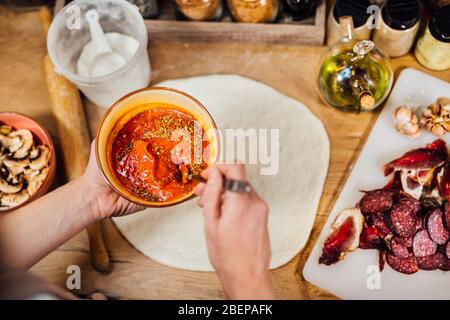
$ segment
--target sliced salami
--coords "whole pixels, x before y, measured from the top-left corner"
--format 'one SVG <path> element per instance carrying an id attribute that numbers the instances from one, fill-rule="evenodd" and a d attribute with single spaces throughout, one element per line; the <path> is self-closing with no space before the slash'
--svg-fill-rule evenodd
<path id="1" fill-rule="evenodd" d="M 404 246 L 409 248 L 413 246 L 413 236 L 408 237 L 404 237 L 396 236 L 395 238 L 397 242 L 403 246 Z"/>
<path id="2" fill-rule="evenodd" d="M 390 253 L 386 253 L 386 260 L 389 266 L 395 270 L 402 273 L 407 274 L 412 274 L 418 271 L 419 269 L 415 257 L 410 257 L 402 259 Z"/>
<path id="3" fill-rule="evenodd" d="M 446 258 L 448 259 L 445 259 L 444 263 L 439 267 L 440 270 L 445 271 L 450 271 L 450 259 Z"/>
<path id="4" fill-rule="evenodd" d="M 392 207 L 393 203 L 393 192 L 386 190 L 375 190 L 367 192 L 363 197 L 360 202 L 359 206 L 362 213 L 366 215 L 382 212 L 388 210 Z"/>
<path id="5" fill-rule="evenodd" d="M 379 212 L 377 213 L 376 213 L 371 216 L 372 218 L 373 225 L 376 226 L 379 231 L 385 236 L 393 233 L 387 225 L 384 218 L 385 215 L 384 212 Z"/>
<path id="6" fill-rule="evenodd" d="M 445 249 L 445 253 L 447 258 L 450 259 L 450 241 L 448 242 L 447 243 Z"/>
<path id="7" fill-rule="evenodd" d="M 426 270 L 436 270 L 440 268 L 445 264 L 447 259 L 444 255 L 439 252 L 429 256 L 421 257 L 417 257 L 417 264 L 419 268 L 419 269 Z"/>
<path id="8" fill-rule="evenodd" d="M 430 237 L 427 231 L 428 230 L 423 229 L 416 233 L 413 239 L 413 251 L 415 256 L 418 257 L 422 257 L 429 256 L 435 254 L 437 249 L 437 245 Z"/>
<path id="9" fill-rule="evenodd" d="M 443 223 L 443 215 L 440 209 L 434 209 L 429 215 L 427 221 L 427 229 L 430 236 L 433 241 L 440 245 L 445 244 L 448 240 L 450 235 Z"/>
<path id="10" fill-rule="evenodd" d="M 416 215 L 421 211 L 421 205 L 420 201 L 408 196 L 407 196 L 400 198 L 400 202 L 409 207 L 413 210 Z"/>
<path id="11" fill-rule="evenodd" d="M 406 258 L 412 256 L 412 254 L 408 249 L 408 247 L 404 246 L 394 237 L 391 241 L 390 244 L 391 250 L 394 255 L 400 258 Z"/>
<path id="12" fill-rule="evenodd" d="M 403 237 L 407 237 L 411 236 L 415 233 L 417 224 L 417 213 L 416 209 L 410 200 L 405 198 L 403 199 L 393 207 L 390 213 L 390 220 L 392 224 L 393 229 L 395 233 Z"/>
<path id="13" fill-rule="evenodd" d="M 444 214 L 446 225 L 448 230 L 450 230 L 450 202 L 445 202 L 444 207 Z"/>

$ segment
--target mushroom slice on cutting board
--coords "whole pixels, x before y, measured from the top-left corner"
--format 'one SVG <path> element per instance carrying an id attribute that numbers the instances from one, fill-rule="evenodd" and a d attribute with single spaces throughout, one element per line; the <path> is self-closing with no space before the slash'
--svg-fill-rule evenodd
<path id="1" fill-rule="evenodd" d="M 49 160 L 50 156 L 50 151 L 48 147 L 44 145 L 41 145 L 36 148 L 39 152 L 38 156 L 29 163 L 29 167 L 34 170 L 39 170 L 46 166 Z"/>
<path id="2" fill-rule="evenodd" d="M 17 206 L 23 203 L 29 199 L 30 195 L 28 194 L 27 190 L 23 190 L 17 193 L 3 195 L 1 200 L 1 204 L 2 206 L 13 207 Z"/>

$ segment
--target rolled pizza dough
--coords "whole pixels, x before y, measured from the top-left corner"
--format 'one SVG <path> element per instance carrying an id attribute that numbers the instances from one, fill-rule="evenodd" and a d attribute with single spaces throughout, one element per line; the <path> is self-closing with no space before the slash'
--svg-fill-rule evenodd
<path id="1" fill-rule="evenodd" d="M 304 105 L 264 84 L 236 75 L 212 75 L 166 81 L 157 85 L 182 90 L 197 98 L 210 112 L 219 129 L 232 128 L 250 128 L 279 129 L 279 148 L 280 152 L 279 169 L 277 175 L 260 175 L 260 164 L 246 166 L 248 178 L 256 191 L 269 203 L 269 229 L 272 253 L 271 268 L 276 268 L 290 261 L 305 245 L 312 229 L 328 168 L 329 158 L 329 140 L 323 124 Z M 202 210 L 197 207 L 195 199 L 174 207 L 155 209 L 147 209 L 136 214 L 114 219 L 115 224 L 126 239 L 144 255 L 162 264 L 181 269 L 201 271 L 213 271 L 208 259 L 204 236 Z"/>

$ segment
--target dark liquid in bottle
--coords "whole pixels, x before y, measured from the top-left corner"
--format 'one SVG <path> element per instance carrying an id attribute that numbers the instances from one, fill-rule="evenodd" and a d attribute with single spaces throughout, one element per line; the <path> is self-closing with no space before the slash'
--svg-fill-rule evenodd
<path id="1" fill-rule="evenodd" d="M 296 21 L 301 20 L 308 17 L 312 15 L 317 6 L 318 0 L 283 0 L 283 5 L 284 11 L 287 17 L 292 20 Z"/>

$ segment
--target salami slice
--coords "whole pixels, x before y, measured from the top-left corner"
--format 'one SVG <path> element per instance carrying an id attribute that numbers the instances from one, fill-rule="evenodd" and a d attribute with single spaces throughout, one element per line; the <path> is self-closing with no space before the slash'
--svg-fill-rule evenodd
<path id="1" fill-rule="evenodd" d="M 419 269 L 415 257 L 410 257 L 402 259 L 390 253 L 386 253 L 386 260 L 389 266 L 395 270 L 402 273 L 407 274 L 412 274 L 418 271 Z"/>
<path id="2" fill-rule="evenodd" d="M 443 223 L 443 215 L 441 211 L 442 210 L 436 209 L 429 214 L 427 222 L 427 229 L 431 239 L 435 242 L 440 245 L 445 244 L 448 240 L 450 235 L 449 234 Z"/>
<path id="3" fill-rule="evenodd" d="M 444 207 L 444 215 L 447 228 L 448 229 L 450 230 L 450 202 L 445 202 Z"/>
<path id="4" fill-rule="evenodd" d="M 400 258 L 406 258 L 412 256 L 412 254 L 408 249 L 408 247 L 404 246 L 394 237 L 391 241 L 390 244 L 391 250 L 394 255 Z"/>
<path id="5" fill-rule="evenodd" d="M 384 212 L 379 212 L 377 213 L 376 213 L 371 216 L 372 218 L 373 225 L 376 226 L 379 231 L 385 236 L 393 233 L 387 225 L 384 218 L 385 215 Z"/>
<path id="6" fill-rule="evenodd" d="M 450 271 L 450 259 L 446 258 L 448 259 L 445 259 L 444 263 L 438 268 L 441 270 L 446 271 Z"/>
<path id="7" fill-rule="evenodd" d="M 448 259 L 450 259 L 450 241 L 448 242 L 447 243 L 445 249 L 445 253 Z"/>
<path id="8" fill-rule="evenodd" d="M 390 220 L 392 224 L 392 227 L 395 233 L 403 237 L 407 237 L 411 236 L 415 233 L 417 224 L 417 210 L 416 208 L 409 199 L 403 199 L 393 207 L 390 213 Z"/>
<path id="9" fill-rule="evenodd" d="M 420 201 L 408 196 L 407 196 L 400 198 L 400 202 L 409 207 L 413 210 L 416 215 L 421 211 L 421 205 Z"/>
<path id="10" fill-rule="evenodd" d="M 392 207 L 393 203 L 393 193 L 390 191 L 380 189 L 382 190 L 376 190 L 370 191 L 365 194 L 361 200 L 359 205 L 361 212 L 365 215 L 381 212 L 388 210 Z"/>
<path id="11" fill-rule="evenodd" d="M 413 236 L 407 237 L 406 238 L 404 237 L 396 236 L 395 238 L 398 243 L 405 247 L 409 248 L 413 246 Z"/>
<path id="12" fill-rule="evenodd" d="M 447 258 L 442 254 L 438 252 L 432 255 L 423 257 L 417 257 L 417 264 L 419 268 L 419 269 L 426 270 L 435 270 L 441 268 L 446 262 Z"/>
<path id="13" fill-rule="evenodd" d="M 424 229 L 416 233 L 413 240 L 413 251 L 415 256 L 418 257 L 422 257 L 431 255 L 435 254 L 437 249 L 437 245 L 430 237 L 427 231 L 427 230 Z"/>

